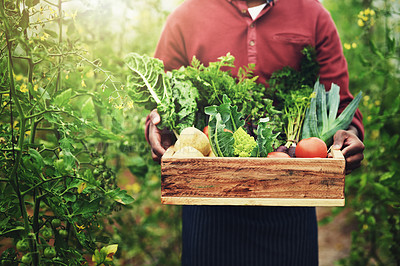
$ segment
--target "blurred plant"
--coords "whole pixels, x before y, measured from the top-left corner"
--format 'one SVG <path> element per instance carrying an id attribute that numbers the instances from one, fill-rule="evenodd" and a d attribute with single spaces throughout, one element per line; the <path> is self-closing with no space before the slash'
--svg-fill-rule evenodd
<path id="1" fill-rule="evenodd" d="M 27 265 L 45 265 L 49 264 L 80 265 L 87 262 L 98 246 L 108 245 L 111 239 L 103 234 L 103 218 L 125 205 L 133 202 L 133 198 L 116 185 L 115 167 L 109 163 L 106 153 L 109 146 L 123 138 L 118 127 L 102 122 L 107 119 L 117 124 L 121 113 L 103 99 L 120 90 L 111 75 L 102 69 L 99 60 L 90 60 L 85 57 L 86 53 L 65 34 L 65 28 L 74 24 L 74 18 L 65 16 L 62 1 L 40 3 L 36 0 L 22 1 L 0 0 L 0 46 L 1 50 L 0 61 L 1 68 L 0 79 L 0 191 L 0 236 L 7 249 L 3 250 L 0 257 L 1 265 L 15 265 L 21 263 Z M 95 87 L 89 78 L 95 73 L 102 74 L 104 80 L 101 90 L 88 90 L 89 85 Z M 98 264 L 113 264 L 108 260 L 97 260 Z M 83 61 L 89 65 L 87 71 L 80 66 Z M 106 85 L 110 86 L 109 91 L 104 90 Z"/>
<path id="2" fill-rule="evenodd" d="M 360 107 L 364 116 L 365 136 L 365 148 L 363 166 L 346 178 L 346 189 L 347 207 L 352 209 L 353 217 L 359 229 L 352 232 L 352 242 L 350 255 L 339 262 L 343 265 L 400 265 L 400 153 L 398 148 L 400 135 L 398 130 L 400 126 L 400 31 L 399 3 L 395 1 L 366 1 L 362 2 L 354 0 L 349 2 L 325 1 L 324 3 L 330 11 L 339 28 L 339 32 L 343 33 L 344 51 L 349 63 L 350 83 L 350 89 L 354 93 L 361 89 L 365 92 L 364 100 Z M 338 213 L 337 209 L 333 212 Z"/>

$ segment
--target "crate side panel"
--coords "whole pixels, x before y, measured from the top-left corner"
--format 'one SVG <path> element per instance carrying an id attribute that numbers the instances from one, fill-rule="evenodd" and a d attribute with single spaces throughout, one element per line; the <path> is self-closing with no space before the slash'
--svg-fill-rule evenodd
<path id="1" fill-rule="evenodd" d="M 312 168 L 308 163 L 308 169 L 304 170 L 304 161 L 300 160 L 291 160 L 291 164 L 286 164 L 282 165 L 282 160 L 278 160 L 279 164 L 274 160 L 256 160 L 205 160 L 165 160 L 162 166 L 162 196 L 165 197 L 232 197 L 263 198 L 343 198 L 344 175 L 336 173 L 330 170 L 326 171 L 321 165 L 314 165 Z"/>

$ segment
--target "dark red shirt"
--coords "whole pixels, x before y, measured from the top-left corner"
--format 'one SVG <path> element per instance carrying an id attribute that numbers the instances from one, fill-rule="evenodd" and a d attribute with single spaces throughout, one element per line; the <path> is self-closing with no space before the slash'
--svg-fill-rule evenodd
<path id="1" fill-rule="evenodd" d="M 218 57 L 231 53 L 235 58 L 236 69 L 232 73 L 236 74 L 239 67 L 254 63 L 256 67 L 254 74 L 259 76 L 259 81 L 264 83 L 273 72 L 286 66 L 290 66 L 298 69 L 300 61 L 302 55 L 300 51 L 307 45 L 311 45 L 317 49 L 317 59 L 320 64 L 320 81 L 329 91 L 331 83 L 337 83 L 340 87 L 341 102 L 339 113 L 343 110 L 353 98 L 348 87 L 349 81 L 347 63 L 343 54 L 342 47 L 336 27 L 330 15 L 318 0 L 279 0 L 268 3 L 255 20 L 252 19 L 247 9 L 247 1 L 227 0 L 186 0 L 168 18 L 154 56 L 163 60 L 166 70 L 170 70 L 189 65 L 194 55 L 205 64 L 218 60 Z M 361 114 L 358 109 L 351 124 L 358 128 L 361 137 L 363 140 L 364 131 Z"/>

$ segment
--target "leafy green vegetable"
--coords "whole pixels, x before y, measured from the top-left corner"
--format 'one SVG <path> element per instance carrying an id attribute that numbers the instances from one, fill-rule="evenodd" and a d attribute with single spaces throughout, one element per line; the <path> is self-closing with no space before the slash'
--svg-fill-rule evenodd
<path id="1" fill-rule="evenodd" d="M 268 81 L 269 87 L 269 97 L 275 101 L 279 110 L 283 110 L 285 105 L 290 106 L 294 101 L 290 95 L 294 91 L 298 91 L 302 95 L 307 96 L 311 93 L 313 86 L 317 80 L 320 66 L 317 61 L 315 48 L 311 46 L 306 46 L 301 52 L 303 56 L 300 62 L 300 68 L 297 70 L 291 67 L 287 66 L 280 70 L 274 72 Z"/>
<path id="2" fill-rule="evenodd" d="M 313 91 L 307 86 L 303 86 L 306 88 L 301 91 L 294 91 L 289 94 L 290 101 L 285 102 L 284 107 L 284 116 L 286 123 L 285 132 L 287 140 L 285 147 L 290 148 L 293 144 L 298 142 L 300 138 L 303 122 L 305 118 L 307 108 L 310 104 L 311 92 Z"/>
<path id="3" fill-rule="evenodd" d="M 274 150 L 274 143 L 276 143 L 278 135 L 281 133 L 279 132 L 275 132 L 276 130 L 276 124 L 267 117 L 268 118 L 263 118 L 259 121 L 257 129 L 257 147 L 258 145 L 257 157 L 265 157 L 271 152 Z"/>
<path id="4" fill-rule="evenodd" d="M 174 76 L 170 73 L 165 73 L 163 64 L 161 60 L 145 55 L 140 55 L 135 53 L 131 53 L 126 57 L 125 62 L 132 72 L 128 77 L 127 88 L 128 86 L 128 93 L 132 100 L 137 103 L 143 103 L 150 110 L 156 107 L 161 117 L 162 127 L 166 127 L 179 133 L 185 128 L 193 125 L 195 121 L 197 110 L 197 99 L 199 95 L 197 90 L 190 81 L 180 76 Z"/>
<path id="5" fill-rule="evenodd" d="M 201 64 L 199 60 L 193 57 L 191 65 L 187 67 L 183 67 L 178 70 L 174 70 L 174 76 L 178 72 L 185 76 L 198 90 L 200 96 L 198 100 L 198 109 L 200 113 L 208 106 L 214 105 L 218 105 L 223 103 L 222 95 L 226 95 L 231 101 L 233 105 L 237 106 L 239 111 L 246 117 L 248 121 L 257 121 L 266 112 L 265 108 L 270 100 L 266 96 L 266 91 L 265 86 L 256 82 L 258 76 L 253 76 L 254 64 L 239 68 L 237 78 L 233 77 L 230 70 L 234 68 L 234 58 L 229 52 L 226 56 L 222 56 L 215 62 L 210 62 L 208 66 Z"/>
<path id="6" fill-rule="evenodd" d="M 230 157 L 234 156 L 234 147 L 233 149 L 234 141 L 233 134 L 238 128 L 243 126 L 244 122 L 242 119 L 242 114 L 237 111 L 237 106 L 233 106 L 230 99 L 224 94 L 222 104 L 218 106 L 209 106 L 205 108 L 205 113 L 210 116 L 208 126 L 209 124 L 209 137 L 212 149 L 215 155 L 219 157 Z"/>
<path id="7" fill-rule="evenodd" d="M 269 152 L 273 151 L 273 146 L 279 133 L 275 133 L 276 127 L 276 123 L 268 118 L 263 118 L 259 120 L 256 133 L 257 141 L 243 129 L 245 122 L 243 118 L 243 114 L 237 111 L 237 106 L 234 106 L 228 97 L 224 94 L 223 99 L 223 104 L 216 106 L 210 106 L 205 108 L 206 114 L 210 115 L 209 126 L 209 138 L 214 154 L 219 157 L 230 157 L 234 156 L 245 157 L 265 157 Z"/>
<path id="8" fill-rule="evenodd" d="M 320 138 L 329 145 L 332 143 L 332 138 L 337 131 L 347 129 L 353 118 L 356 110 L 361 99 L 362 92 L 359 92 L 356 96 L 339 116 L 337 116 L 340 102 L 340 87 L 332 83 L 330 91 L 326 92 L 324 85 L 317 81 L 315 85 L 313 94 L 316 96 L 311 99 L 310 107 L 307 109 L 306 116 L 303 127 L 302 138 L 316 137 Z"/>
<path id="9" fill-rule="evenodd" d="M 315 83 L 317 79 L 319 70 L 319 65 L 316 59 L 316 53 L 315 48 L 308 46 L 301 51 L 303 55 L 300 64 L 300 69 L 298 70 L 288 66 L 273 73 L 268 81 L 270 88 L 271 97 L 275 100 L 277 109 L 282 111 L 284 115 L 282 118 L 284 126 L 284 130 L 286 139 L 286 148 L 298 142 L 301 134 L 302 126 L 307 108 L 310 102 L 310 96 L 312 92 L 312 87 Z"/>
<path id="10" fill-rule="evenodd" d="M 242 127 L 239 127 L 233 134 L 234 142 L 234 146 L 233 144 L 234 150 L 234 155 L 241 157 L 250 157 L 253 151 L 253 150 L 257 148 L 257 143 L 254 138 L 254 137 L 249 135 Z"/>

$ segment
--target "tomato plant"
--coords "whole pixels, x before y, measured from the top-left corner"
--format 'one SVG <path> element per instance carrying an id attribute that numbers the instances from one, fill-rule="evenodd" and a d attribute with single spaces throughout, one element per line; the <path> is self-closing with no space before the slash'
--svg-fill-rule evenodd
<path id="1" fill-rule="evenodd" d="M 75 17 L 63 11 L 64 1 L 52 2 L 0 0 L 0 7 L 0 149 L 0 235 L 2 239 L 24 239 L 16 242 L 17 252 L 11 246 L 1 254 L 0 260 L 17 264 L 19 260 L 24 264 L 47 265 L 50 259 L 56 259 L 58 264 L 81 265 L 100 246 L 107 246 L 113 242 L 102 230 L 104 217 L 133 202 L 133 198 L 125 191 L 118 187 L 113 165 L 107 162 L 106 155 L 113 145 L 118 146 L 123 139 L 122 128 L 116 125 L 122 124 L 122 112 L 109 100 L 111 95 L 119 95 L 120 85 L 110 73 L 101 68 L 101 60 L 89 58 L 81 43 L 72 41 L 67 33 L 75 24 Z M 106 175 L 94 175 L 95 170 Z M 49 246 L 54 240 L 54 248 Z"/>

